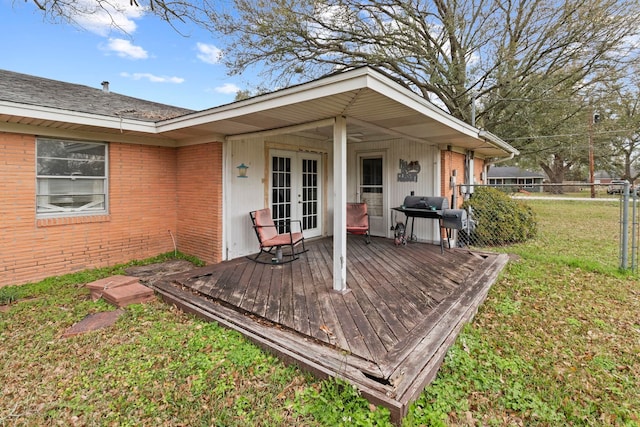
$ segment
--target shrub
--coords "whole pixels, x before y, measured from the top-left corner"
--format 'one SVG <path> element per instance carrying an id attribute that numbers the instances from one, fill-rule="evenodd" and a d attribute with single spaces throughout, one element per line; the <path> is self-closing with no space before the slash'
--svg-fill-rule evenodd
<path id="1" fill-rule="evenodd" d="M 529 206 L 517 200 L 513 199 L 503 192 L 497 189 L 489 187 L 477 187 L 472 197 L 463 203 L 463 209 L 471 208 L 472 214 L 476 224 L 469 238 L 471 244 L 478 246 L 495 246 L 523 242 L 537 235 L 537 225 L 535 215 Z"/>

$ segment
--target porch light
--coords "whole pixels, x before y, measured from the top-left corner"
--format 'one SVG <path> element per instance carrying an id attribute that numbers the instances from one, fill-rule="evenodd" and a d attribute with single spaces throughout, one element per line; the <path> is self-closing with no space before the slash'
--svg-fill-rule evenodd
<path id="1" fill-rule="evenodd" d="M 238 167 L 237 165 L 238 173 L 239 173 L 238 178 L 247 178 L 247 170 L 249 167 L 243 163 L 241 163 Z"/>

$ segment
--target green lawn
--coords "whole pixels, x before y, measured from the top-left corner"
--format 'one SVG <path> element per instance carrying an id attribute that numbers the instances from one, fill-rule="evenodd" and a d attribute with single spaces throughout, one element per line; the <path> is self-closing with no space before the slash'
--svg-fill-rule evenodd
<path id="1" fill-rule="evenodd" d="M 60 337 L 64 330 L 89 314 L 112 309 L 105 302 L 91 302 L 83 283 L 123 271 L 121 266 L 48 279 L 37 284 L 0 288 L 0 303 L 12 301 L 8 311 L 0 313 L 0 425 L 53 425 L 244 426 L 389 425 L 388 411 L 370 405 L 350 387 L 333 381 L 318 381 L 266 354 L 234 332 L 193 318 L 159 302 L 130 306 L 113 328 L 65 339 Z M 640 286 L 637 278 L 617 271 L 618 204 L 545 201 L 530 201 L 538 215 L 539 235 L 534 241 L 504 249 L 515 255 L 472 322 L 467 326 L 448 355 L 436 380 L 412 407 L 404 425 L 543 425 L 640 425 Z"/>

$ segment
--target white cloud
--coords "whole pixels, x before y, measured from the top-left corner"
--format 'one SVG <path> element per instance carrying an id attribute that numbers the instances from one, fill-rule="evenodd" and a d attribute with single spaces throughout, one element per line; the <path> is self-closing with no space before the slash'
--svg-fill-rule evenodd
<path id="1" fill-rule="evenodd" d="M 135 59 L 145 59 L 149 56 L 147 52 L 142 47 L 133 45 L 129 40 L 113 38 L 109 38 L 106 50 L 113 51 L 119 56 L 124 58 Z"/>
<path id="2" fill-rule="evenodd" d="M 206 63 L 211 64 L 218 64 L 222 57 L 222 50 L 213 45 L 197 42 L 197 48 L 198 52 L 197 58 Z"/>
<path id="3" fill-rule="evenodd" d="M 140 80 L 145 79 L 153 83 L 171 83 L 178 84 L 183 83 L 185 79 L 179 77 L 159 76 L 149 73 L 128 73 L 124 72 L 119 74 L 123 77 L 129 78 L 133 80 Z"/>
<path id="4" fill-rule="evenodd" d="M 134 20 L 142 17 L 146 10 L 144 7 L 138 7 L 131 4 L 130 0 L 112 0 L 108 2 L 97 2 L 94 0 L 76 0 L 65 7 L 65 12 L 72 20 L 85 29 L 101 36 L 107 36 L 113 30 L 130 34 L 136 30 L 137 26 Z"/>
<path id="5" fill-rule="evenodd" d="M 239 87 L 234 84 L 230 83 L 227 83 L 223 85 L 215 88 L 214 87 L 215 92 L 225 94 L 233 94 L 237 93 L 240 89 Z"/>

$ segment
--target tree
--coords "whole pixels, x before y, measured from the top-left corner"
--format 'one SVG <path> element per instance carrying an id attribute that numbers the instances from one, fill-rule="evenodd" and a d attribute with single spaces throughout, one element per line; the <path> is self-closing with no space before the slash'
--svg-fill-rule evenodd
<path id="1" fill-rule="evenodd" d="M 586 92 L 620 73 L 629 63 L 638 60 L 638 49 L 632 42 L 640 33 L 640 3 L 636 0 L 376 0 L 229 0 L 225 3 L 203 0 L 189 1 L 129 0 L 128 6 L 144 8 L 171 22 L 177 20 L 192 21 L 224 37 L 224 61 L 232 74 L 240 74 L 253 65 L 260 67 L 265 83 L 282 87 L 353 67 L 366 65 L 376 67 L 400 84 L 441 106 L 456 117 L 496 133 L 524 152 L 539 153 L 532 157 L 557 179 L 581 161 L 575 155 L 580 144 L 577 138 L 539 139 L 536 135 L 576 134 L 576 128 L 584 129 L 590 105 L 584 101 Z M 62 17 L 76 2 L 72 0 L 32 0 L 51 17 Z M 117 4 L 119 0 L 87 0 L 78 4 L 95 3 L 101 6 Z M 563 97 L 564 103 L 549 103 Z M 547 160 L 540 160 L 543 153 Z"/>
<path id="2" fill-rule="evenodd" d="M 611 92 L 614 96 L 606 105 L 606 114 L 608 118 L 604 131 L 608 134 L 607 145 L 611 151 L 610 162 L 605 168 L 611 175 L 628 181 L 632 183 L 640 177 L 640 78 L 636 77 L 638 73 L 634 73 L 626 80 L 626 84 L 619 84 L 612 88 Z"/>
<path id="3" fill-rule="evenodd" d="M 162 19 L 170 23 L 176 20 L 184 22 L 197 20 L 203 12 L 202 6 L 207 6 L 206 2 L 195 2 L 176 0 L 51 0 L 31 0 L 35 5 L 49 20 L 54 22 L 61 21 L 68 22 L 82 26 L 82 18 L 99 12 L 104 13 L 111 19 L 111 23 L 114 28 L 122 29 L 119 25 L 118 15 L 134 8 L 140 13 L 150 12 L 156 14 Z"/>
<path id="4" fill-rule="evenodd" d="M 175 20 L 192 21 L 214 32 L 225 35 L 225 60 L 231 73 L 241 73 L 254 64 L 264 69 L 264 78 L 281 86 L 321 76 L 346 68 L 366 65 L 378 67 L 402 85 L 444 106 L 453 115 L 470 123 L 473 98 L 484 100 L 477 119 L 490 131 L 498 112 L 504 109 L 511 98 L 527 98 L 541 80 L 549 87 L 593 84 L 593 75 L 607 75 L 598 71 L 621 66 L 630 54 L 629 38 L 637 35 L 640 27 L 640 6 L 636 0 L 458 0 L 231 0 L 231 4 L 209 0 L 125 0 L 32 0 L 48 17 L 72 20 L 75 13 L 87 13 L 93 8 L 120 10 L 127 7 L 139 7 L 152 12 L 170 22 Z"/>
<path id="5" fill-rule="evenodd" d="M 234 10 L 228 13 L 218 11 L 208 14 L 216 29 L 228 37 L 224 59 L 232 73 L 240 73 L 252 65 L 264 66 L 264 77 L 281 86 L 347 68 L 364 65 L 376 66 L 402 85 L 441 106 L 457 118 L 485 128 L 509 141 L 522 152 L 522 161 L 543 169 L 554 182 L 562 182 L 566 175 L 581 169 L 588 161 L 588 118 L 591 113 L 590 91 L 605 84 L 639 56 L 630 40 L 637 35 L 640 21 L 640 4 L 635 0 L 576 0 L 561 2 L 554 0 L 415 0 L 411 1 L 389 0 L 295 0 L 234 0 Z"/>
<path id="6" fill-rule="evenodd" d="M 588 123 L 583 111 L 584 101 L 576 92 L 572 84 L 561 86 L 552 82 L 548 84 L 541 78 L 530 88 L 520 88 L 527 93 L 527 98 L 510 98 L 502 101 L 508 101 L 500 111 L 491 112 L 495 125 L 493 130 L 519 149 L 521 154 L 515 161 L 521 167 L 528 169 L 542 169 L 553 183 L 559 183 L 588 160 Z M 490 95 L 500 97 L 499 93 Z"/>
<path id="7" fill-rule="evenodd" d="M 378 66 L 399 83 L 441 105 L 456 117 L 471 123 L 471 106 L 473 98 L 481 100 L 477 115 L 478 122 L 491 131 L 512 98 L 528 98 L 541 81 L 549 88 L 593 84 L 593 76 L 605 76 L 604 70 L 621 66 L 628 54 L 627 38 L 637 33 L 640 11 L 637 0 L 576 0 L 565 2 L 550 0 L 513 1 L 505 0 L 415 0 L 411 1 L 389 0 L 330 0 L 326 1 L 310 0 L 235 0 L 233 12 L 212 11 L 209 15 L 214 28 L 228 37 L 224 58 L 231 72 L 240 73 L 253 64 L 264 67 L 266 77 L 281 85 L 351 67 L 366 65 Z"/>

